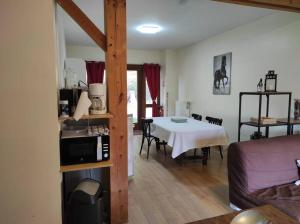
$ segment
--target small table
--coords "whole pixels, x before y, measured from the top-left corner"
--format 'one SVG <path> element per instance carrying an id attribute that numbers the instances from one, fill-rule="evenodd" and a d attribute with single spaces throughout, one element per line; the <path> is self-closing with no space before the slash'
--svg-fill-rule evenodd
<path id="1" fill-rule="evenodd" d="M 292 218 L 271 205 L 266 205 L 258 207 L 252 209 L 259 211 L 262 214 L 274 224 L 299 224 L 299 222 L 298 222 Z M 203 220 L 189 223 L 190 224 L 230 224 L 230 223 L 235 216 L 241 212 L 234 212 L 224 215 L 218 216 L 216 217 Z"/>

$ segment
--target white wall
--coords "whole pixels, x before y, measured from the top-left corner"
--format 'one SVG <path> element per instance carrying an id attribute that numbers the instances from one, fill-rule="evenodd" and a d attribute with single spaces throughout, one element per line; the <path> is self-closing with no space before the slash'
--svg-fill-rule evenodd
<path id="1" fill-rule="evenodd" d="M 0 120 L 0 175 L 1 179 L 0 188 L 0 223 L 11 224 L 21 223 L 28 224 L 61 224 L 61 200 L 59 162 L 59 139 L 57 115 L 57 62 L 55 20 L 55 6 L 53 1 L 28 0 L 26 1 L 0 1 L 0 25 L 1 29 L 0 54 L 1 79 L 0 88 L 1 115 Z"/>
<path id="2" fill-rule="evenodd" d="M 163 51 L 153 50 L 140 50 L 128 49 L 127 56 L 127 64 L 133 64 L 156 63 L 161 65 L 161 104 L 166 106 L 166 93 L 168 92 L 169 97 L 168 102 L 168 115 L 174 115 L 175 111 L 175 103 L 177 99 L 177 92 L 178 88 L 177 79 L 177 72 L 175 68 L 176 62 L 176 51 L 172 50 Z M 67 62 L 66 66 L 73 64 L 77 59 L 84 60 L 94 60 L 105 61 L 105 55 L 103 51 L 98 47 L 78 46 L 67 46 Z M 78 74 L 78 77 L 83 77 L 85 74 Z M 83 70 L 74 67 L 75 71 Z M 82 64 L 82 62 L 78 61 L 78 64 Z"/>
<path id="3" fill-rule="evenodd" d="M 176 50 L 167 50 L 165 51 L 164 64 L 164 70 L 165 68 L 164 74 L 165 74 L 163 86 L 163 93 L 162 95 L 164 99 L 165 105 L 169 106 L 168 107 L 166 112 L 165 110 L 165 116 L 170 116 L 175 115 L 175 104 L 178 98 L 178 81 L 177 60 L 177 55 Z"/>
<path id="4" fill-rule="evenodd" d="M 66 54 L 66 45 L 65 34 L 63 24 L 63 10 L 57 3 L 56 8 L 56 14 L 55 18 L 56 22 L 57 40 L 58 58 L 58 84 L 59 88 L 64 88 L 65 86 L 65 74 L 64 74 Z"/>
<path id="5" fill-rule="evenodd" d="M 94 60 L 105 61 L 105 56 L 104 51 L 97 47 L 81 46 L 77 46 L 67 45 L 67 57 L 70 58 L 80 58 L 84 60 Z M 127 52 L 127 63 L 130 64 L 135 64 L 152 63 L 156 63 L 160 64 L 162 60 L 163 55 L 161 51 L 157 51 L 153 50 L 154 51 L 135 50 L 129 49 Z"/>
<path id="6" fill-rule="evenodd" d="M 231 141 L 237 141 L 238 119 L 238 104 L 240 91 L 256 91 L 256 86 L 260 78 L 264 77 L 268 70 L 274 70 L 279 74 L 278 87 L 279 91 L 293 91 L 293 98 L 300 98 L 300 90 L 299 86 L 300 80 L 299 70 L 300 54 L 300 15 L 289 13 L 277 13 L 272 15 L 208 39 L 201 42 L 178 51 L 179 91 L 179 99 L 192 101 L 192 111 L 199 113 L 205 116 L 209 115 L 223 118 L 225 127 L 230 137 Z M 228 52 L 232 52 L 232 80 L 231 95 L 226 96 L 216 95 L 212 95 L 213 81 L 213 57 Z M 270 115 L 277 117 L 287 117 L 287 97 L 277 97 L 271 99 Z M 243 119 L 247 120 L 252 116 L 257 116 L 258 110 L 258 100 L 254 97 L 246 97 L 243 109 Z M 249 139 L 249 135 L 255 130 L 250 127 L 243 127 L 243 139 Z M 283 133 L 287 129 L 277 128 L 271 128 L 270 132 L 277 135 Z"/>

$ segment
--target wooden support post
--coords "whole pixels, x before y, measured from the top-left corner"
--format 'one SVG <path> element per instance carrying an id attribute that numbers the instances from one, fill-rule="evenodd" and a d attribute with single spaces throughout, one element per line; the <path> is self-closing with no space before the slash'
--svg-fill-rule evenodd
<path id="1" fill-rule="evenodd" d="M 112 154 L 112 159 L 113 165 L 110 170 L 111 212 L 111 224 L 127 222 L 128 218 L 128 159 L 127 146 L 128 142 L 127 135 L 127 63 L 126 22 L 126 0 L 104 0 L 105 16 L 105 27 L 107 40 L 106 63 L 106 69 L 108 88 L 108 105 L 109 111 L 113 116 L 109 123 L 110 129 L 110 137 L 111 141 L 110 145 Z"/>
<path id="2" fill-rule="evenodd" d="M 106 50 L 106 38 L 105 36 L 97 27 L 81 10 L 72 0 L 56 0 L 57 2 L 75 21 L 95 42 L 98 46 L 100 46 L 105 52 Z"/>

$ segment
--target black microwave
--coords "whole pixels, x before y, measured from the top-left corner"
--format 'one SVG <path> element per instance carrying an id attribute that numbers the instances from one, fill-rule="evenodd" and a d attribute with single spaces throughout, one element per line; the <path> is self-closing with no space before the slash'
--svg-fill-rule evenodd
<path id="1" fill-rule="evenodd" d="M 102 161 L 106 161 L 110 159 L 109 136 L 107 135 L 103 135 L 101 136 L 93 136 L 75 137 L 61 138 L 60 143 L 60 155 L 61 165 L 69 165 L 74 164 L 89 163 Z"/>

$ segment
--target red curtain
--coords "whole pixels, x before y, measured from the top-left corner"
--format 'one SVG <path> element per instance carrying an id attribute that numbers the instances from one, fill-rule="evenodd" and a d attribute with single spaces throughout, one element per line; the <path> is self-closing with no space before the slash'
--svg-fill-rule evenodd
<path id="1" fill-rule="evenodd" d="M 105 67 L 105 63 L 103 62 L 90 61 L 86 61 L 87 78 L 88 84 L 99 83 L 103 83 L 104 71 Z"/>
<path id="2" fill-rule="evenodd" d="M 152 103 L 152 116 L 155 117 L 159 116 L 159 111 L 157 103 L 157 99 L 159 94 L 160 80 L 160 65 L 156 64 L 144 64 L 143 66 L 145 75 L 148 85 L 151 97 L 153 102 Z"/>

